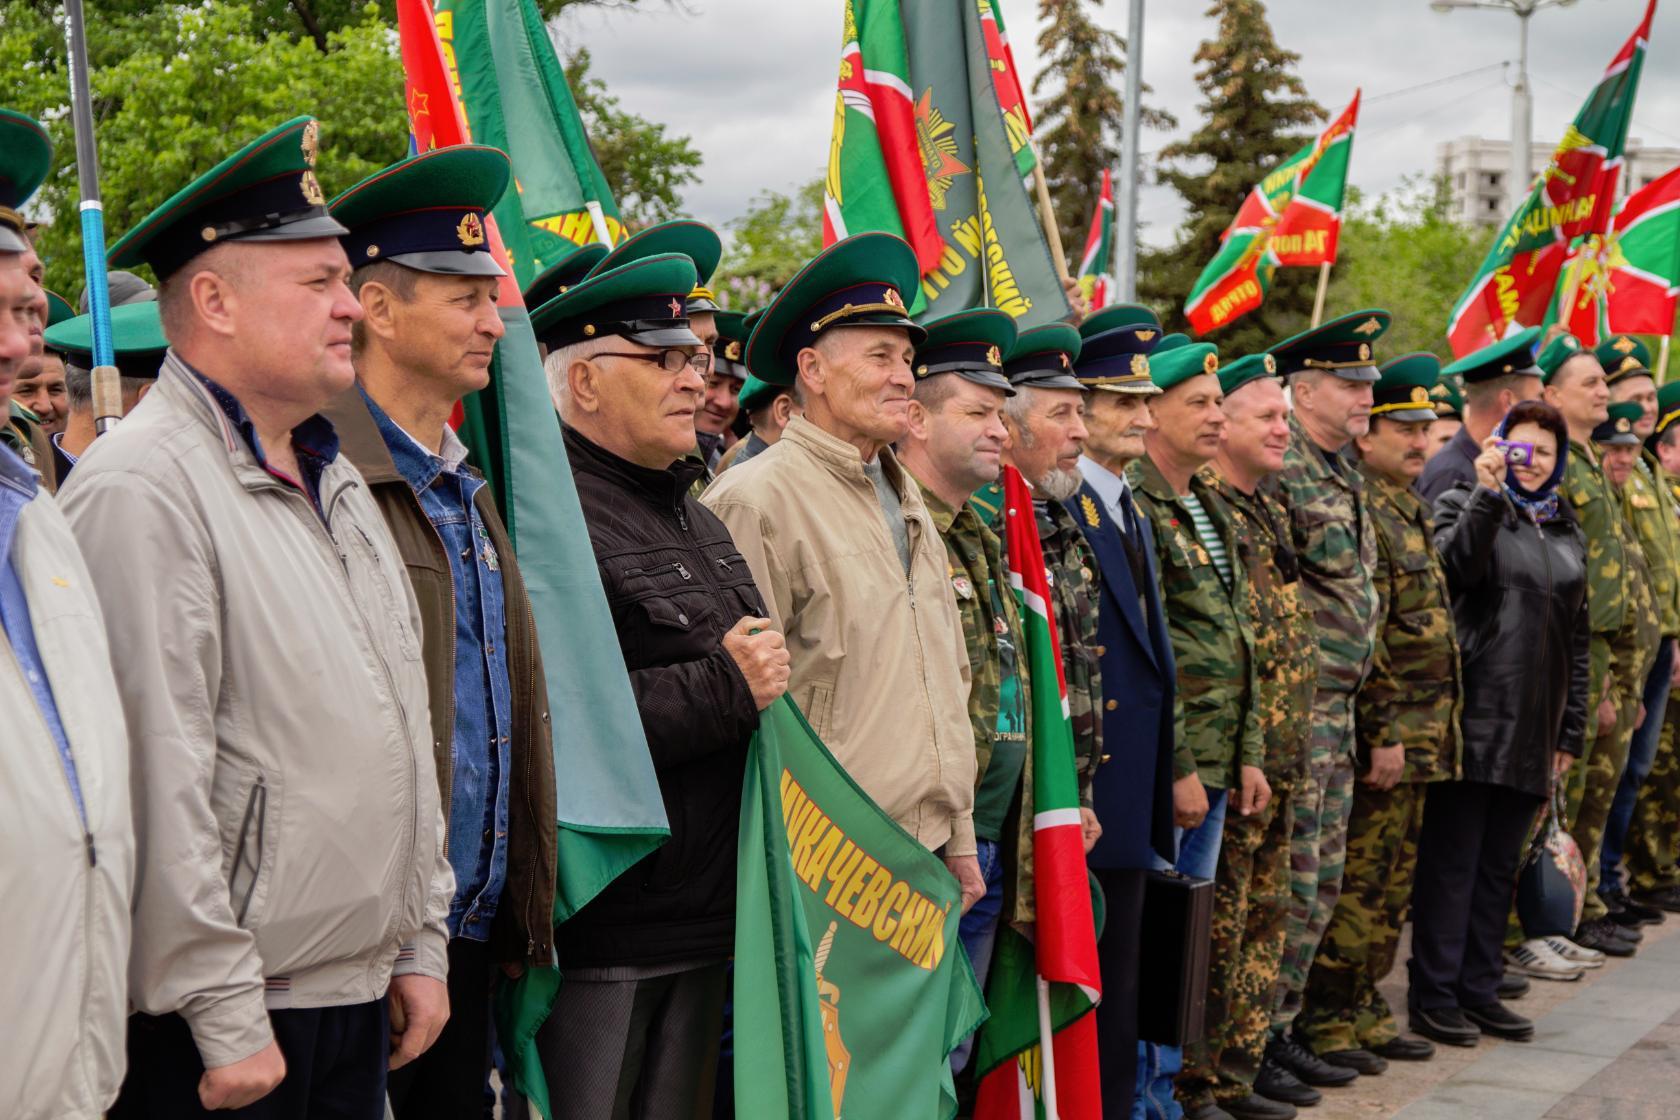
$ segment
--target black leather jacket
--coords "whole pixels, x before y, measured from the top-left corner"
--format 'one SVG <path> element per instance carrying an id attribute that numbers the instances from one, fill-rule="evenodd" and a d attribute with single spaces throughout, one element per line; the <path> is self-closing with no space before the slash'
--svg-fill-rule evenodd
<path id="1" fill-rule="evenodd" d="M 1555 749 L 1581 756 L 1588 715 L 1589 641 L 1585 540 L 1566 502 L 1559 504 L 1558 516 L 1541 526 L 1520 515 L 1501 493 L 1458 486 L 1443 493 L 1434 506 L 1434 535 L 1449 581 L 1462 660 L 1465 696 L 1463 715 L 1463 779 L 1510 787 L 1543 797 L 1548 794 L 1551 759 Z"/>
<path id="2" fill-rule="evenodd" d="M 621 460 L 567 427 L 565 445 L 671 826 L 671 838 L 555 930 L 561 968 L 725 959 L 733 950 L 737 840 L 746 747 L 758 723 L 758 710 L 743 675 L 719 641 L 741 617 L 768 615 L 748 568 L 723 523 L 687 493 L 702 469 L 697 459 L 683 459 L 661 472 Z"/>

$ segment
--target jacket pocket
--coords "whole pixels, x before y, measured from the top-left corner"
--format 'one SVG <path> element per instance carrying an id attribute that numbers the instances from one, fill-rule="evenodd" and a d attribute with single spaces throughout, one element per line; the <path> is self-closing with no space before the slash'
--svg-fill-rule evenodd
<path id="1" fill-rule="evenodd" d="M 229 899 L 237 923 L 243 928 L 252 929 L 260 916 L 262 900 L 259 896 L 268 848 L 269 791 L 266 777 L 259 772 L 246 797 L 228 875 Z"/>
<path id="2" fill-rule="evenodd" d="M 800 706 L 805 713 L 807 721 L 819 739 L 826 740 L 829 735 L 832 713 L 834 686 L 832 682 L 813 682 L 804 701 Z"/>

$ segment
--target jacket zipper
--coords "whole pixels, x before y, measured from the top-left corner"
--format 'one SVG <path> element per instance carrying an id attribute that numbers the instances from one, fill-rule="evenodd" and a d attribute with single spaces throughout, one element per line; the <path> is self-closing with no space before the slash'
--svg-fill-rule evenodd
<path id="1" fill-rule="evenodd" d="M 1546 601 L 1551 602 L 1553 591 L 1553 572 L 1550 560 L 1549 543 L 1543 528 L 1538 522 L 1532 522 L 1539 537 L 1547 578 L 1547 590 Z M 1542 643 L 1540 649 L 1540 663 L 1542 667 L 1546 662 L 1546 657 L 1549 646 L 1550 628 L 1549 625 L 1542 630 Z M 1556 780 L 1551 777 L 1554 767 L 1554 759 L 1546 758 L 1546 767 L 1549 786 L 1554 785 Z M 1586 713 L 1588 720 L 1593 719 L 1593 713 Z M 1584 725 L 1582 734 L 1586 734 Z"/>

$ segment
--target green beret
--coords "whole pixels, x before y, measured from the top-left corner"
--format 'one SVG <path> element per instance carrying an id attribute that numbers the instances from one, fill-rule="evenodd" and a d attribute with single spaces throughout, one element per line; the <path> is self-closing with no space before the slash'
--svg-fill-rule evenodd
<path id="1" fill-rule="evenodd" d="M 912 365 L 913 376 L 919 381 L 944 374 L 954 374 L 981 386 L 1002 390 L 1011 397 L 1015 393 L 1004 373 L 1004 355 L 1010 351 L 1016 340 L 1017 330 L 1014 320 L 1009 314 L 993 307 L 977 307 L 956 312 L 925 323 L 926 336 L 917 347 Z"/>
<path id="2" fill-rule="evenodd" d="M 1381 417 L 1403 422 L 1433 421 L 1438 418 L 1433 409 L 1431 392 L 1439 380 L 1440 362 L 1434 353 L 1416 352 L 1390 360 L 1380 368 L 1380 378 L 1373 388 L 1372 418 Z"/>
<path id="3" fill-rule="evenodd" d="M 1149 362 L 1151 379 L 1160 390 L 1166 391 L 1198 375 L 1217 375 L 1219 368 L 1217 347 L 1210 343 L 1190 343 L 1162 353 L 1158 350 L 1150 355 Z"/>
<path id="4" fill-rule="evenodd" d="M 594 274 L 538 308 L 531 316 L 532 330 L 551 350 L 588 339 L 618 336 L 648 347 L 702 346 L 690 327 L 684 309 L 684 299 L 695 283 L 693 260 L 679 253 L 637 259 L 605 272 Z"/>
<path id="5" fill-rule="evenodd" d="M 33 118 L 9 109 L 0 109 L 0 252 L 22 252 L 31 247 L 26 235 L 26 223 L 19 212 L 44 180 L 51 167 L 51 144 L 45 129 Z"/>
<path id="6" fill-rule="evenodd" d="M 1343 316 L 1302 332 L 1272 347 L 1271 351 L 1284 377 L 1308 370 L 1326 371 L 1346 380 L 1374 383 L 1381 377 L 1374 360 L 1373 343 L 1385 334 L 1391 324 L 1390 312 L 1379 309 L 1370 309 Z"/>
<path id="7" fill-rule="evenodd" d="M 1566 333 L 1559 335 L 1541 349 L 1536 361 L 1541 371 L 1543 383 L 1549 384 L 1558 371 L 1569 360 L 1583 353 L 1591 356 L 1591 351 L 1586 350 L 1574 335 Z"/>
<path id="8" fill-rule="evenodd" d="M 1218 371 L 1222 392 L 1229 397 L 1235 390 L 1255 380 L 1278 377 L 1275 358 L 1269 353 L 1253 353 L 1221 365 Z"/>
<path id="9" fill-rule="evenodd" d="M 1596 426 L 1592 433 L 1592 441 L 1597 444 L 1614 446 L 1619 445 L 1637 445 L 1640 440 L 1633 427 L 1643 417 L 1643 407 L 1636 402 L 1626 401 L 1609 404 L 1607 420 Z"/>
<path id="10" fill-rule="evenodd" d="M 1652 365 L 1649 351 L 1643 342 L 1634 336 L 1626 334 L 1619 334 L 1610 338 L 1595 349 L 1594 354 L 1605 371 L 1607 383 L 1612 384 L 1628 376 L 1653 376 L 1651 372 Z"/>
<path id="11" fill-rule="evenodd" d="M 691 219 L 677 219 L 656 224 L 627 237 L 605 255 L 594 267 L 593 273 L 608 271 L 630 261 L 656 255 L 679 253 L 694 261 L 697 275 L 696 285 L 685 302 L 688 314 L 720 310 L 709 284 L 722 257 L 721 238 L 711 227 Z"/>
<path id="12" fill-rule="evenodd" d="M 109 309 L 115 365 L 122 377 L 156 379 L 169 343 L 162 329 L 159 306 L 154 300 L 117 306 Z M 45 347 L 63 355 L 68 363 L 82 369 L 91 369 L 93 365 L 92 316 L 86 314 L 72 317 L 47 328 L 44 334 Z"/>

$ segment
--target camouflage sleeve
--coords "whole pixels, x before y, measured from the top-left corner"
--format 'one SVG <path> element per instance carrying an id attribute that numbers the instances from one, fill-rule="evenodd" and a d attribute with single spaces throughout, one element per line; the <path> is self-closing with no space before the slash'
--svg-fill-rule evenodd
<path id="1" fill-rule="evenodd" d="M 1363 773 L 1369 765 L 1369 751 L 1392 744 L 1387 741 L 1389 730 L 1398 726 L 1400 714 L 1393 682 L 1393 664 L 1385 638 L 1389 626 L 1396 623 L 1392 617 L 1395 564 L 1391 544 L 1385 533 L 1378 532 L 1378 563 L 1373 575 L 1373 584 L 1377 594 L 1377 625 L 1371 671 L 1356 697 L 1356 772 Z"/>
<path id="2" fill-rule="evenodd" d="M 1608 639 L 1600 635 L 1591 633 L 1589 620 L 1588 631 L 1589 635 L 1587 713 L 1588 720 L 1587 724 L 1588 738 L 1592 737 L 1598 707 L 1609 694 L 1606 684 L 1606 677 L 1612 677 L 1610 684 L 1613 688 L 1612 668 L 1614 659 Z M 1587 598 L 1590 618 L 1590 594 Z"/>

